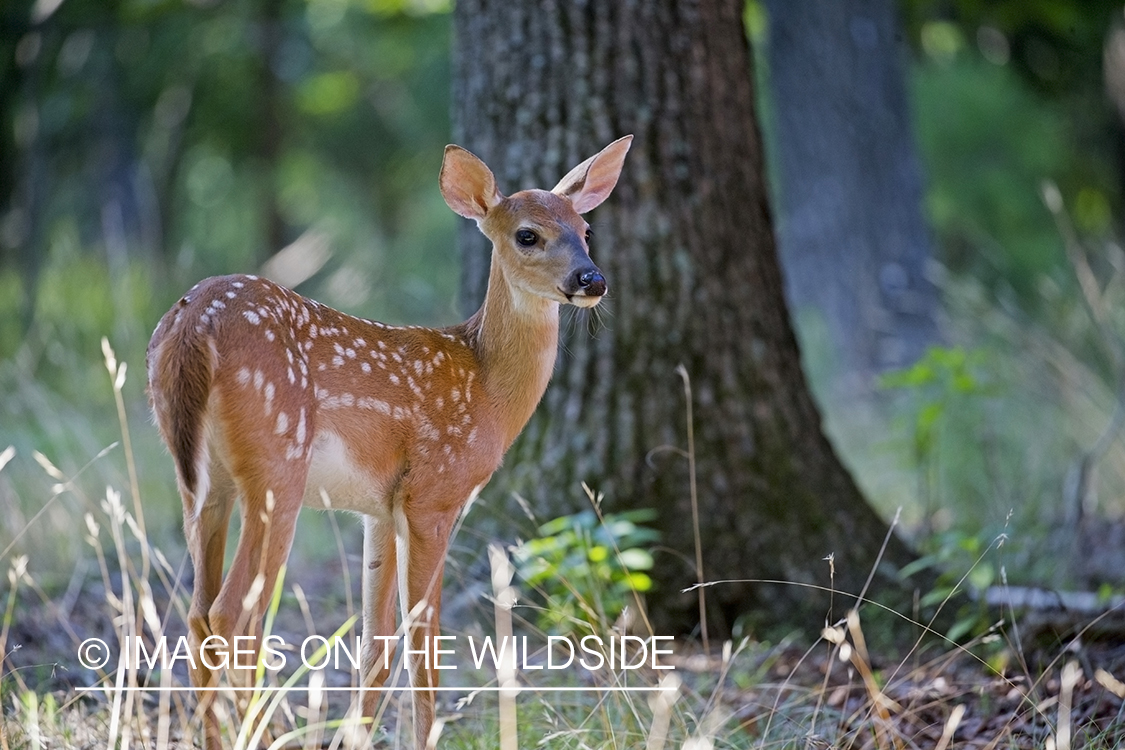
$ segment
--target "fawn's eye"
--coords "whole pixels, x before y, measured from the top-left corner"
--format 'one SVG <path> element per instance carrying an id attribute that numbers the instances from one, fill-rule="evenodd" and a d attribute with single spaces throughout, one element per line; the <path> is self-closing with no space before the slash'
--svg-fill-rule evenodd
<path id="1" fill-rule="evenodd" d="M 588 245 L 592 241 L 593 233 L 591 229 L 587 228 L 585 232 L 585 239 Z"/>
<path id="2" fill-rule="evenodd" d="M 526 247 L 534 246 L 538 242 L 539 238 L 537 234 L 533 231 L 528 229 L 519 229 L 516 233 L 516 239 L 519 244 Z"/>

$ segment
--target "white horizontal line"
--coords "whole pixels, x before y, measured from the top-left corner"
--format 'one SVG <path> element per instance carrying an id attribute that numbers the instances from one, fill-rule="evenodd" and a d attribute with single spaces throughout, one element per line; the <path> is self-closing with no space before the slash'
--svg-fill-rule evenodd
<path id="1" fill-rule="evenodd" d="M 408 692 L 423 691 L 446 692 L 595 692 L 645 692 L 674 690 L 673 688 L 637 686 L 577 687 L 570 686 L 540 687 L 522 685 L 515 687 L 485 686 L 473 687 L 367 687 L 363 688 L 331 686 L 316 688 L 305 686 L 286 687 L 282 686 L 244 687 L 205 687 L 207 688 L 145 686 L 119 687 L 110 686 L 76 687 L 76 692 L 258 692 L 264 693 L 281 692 L 306 692 L 314 690 L 329 692 Z"/>

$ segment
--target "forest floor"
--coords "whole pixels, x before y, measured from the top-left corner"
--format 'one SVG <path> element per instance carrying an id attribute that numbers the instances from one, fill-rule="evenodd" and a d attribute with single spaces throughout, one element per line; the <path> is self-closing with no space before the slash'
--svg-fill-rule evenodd
<path id="1" fill-rule="evenodd" d="M 904 652 L 868 652 L 859 619 L 828 630 L 811 646 L 796 637 L 772 644 L 751 640 L 701 651 L 697 643 L 676 641 L 666 662 L 676 669 L 661 674 L 648 669 L 608 678 L 642 687 L 674 686 L 675 698 L 661 704 L 658 692 L 631 694 L 597 692 L 600 677 L 573 671 L 549 674 L 521 671 L 523 683 L 590 692 L 550 693 L 527 688 L 518 699 L 521 747 L 686 747 L 693 737 L 708 741 L 690 747 L 919 748 L 1119 748 L 1125 743 L 1125 640 L 1067 640 L 1066 644 L 1044 634 L 1024 638 L 1029 647 L 1017 651 L 998 629 L 965 647 L 939 648 L 931 644 Z M 91 637 L 115 643 L 113 598 L 95 572 L 56 596 L 29 585 L 11 597 L 2 640 L 6 649 L 0 699 L 3 706 L 3 748 L 100 747 L 130 724 L 134 740 L 145 746 L 188 747 L 193 699 L 186 691 L 187 672 L 179 662 L 166 683 L 186 689 L 170 697 L 144 693 L 131 708 L 134 722 L 115 721 L 115 712 L 125 711 L 108 692 L 82 693 L 99 675 L 77 663 L 78 644 Z M 287 643 L 299 643 L 308 633 L 332 634 L 354 610 L 340 584 L 338 570 L 313 565 L 292 576 L 288 589 L 302 593 L 284 598 L 273 631 Z M 439 715 L 449 719 L 438 747 L 498 747 L 497 694 L 467 690 L 439 695 Z M 314 707 L 310 692 L 288 697 L 271 717 L 274 740 L 317 717 L 328 722 L 341 718 L 349 694 L 342 691 Z M 409 746 L 399 716 L 410 703 L 403 693 L 388 694 L 378 747 Z M 167 596 L 155 594 L 156 611 L 169 642 L 184 634 L 183 620 Z M 329 723 L 319 733 L 297 733 L 277 747 L 331 747 L 343 738 Z M 443 685 L 495 685 L 495 670 L 476 675 L 470 670 L 442 674 Z M 350 673 L 326 669 L 325 685 L 347 688 Z M 486 623 L 455 633 L 462 638 L 485 633 Z M 665 712 L 667 745 L 657 736 L 660 712 Z M 247 739 L 232 733 L 232 746 L 245 746 Z M 458 652 L 452 659 L 467 664 L 469 654 Z M 101 684 L 114 684 L 112 673 Z"/>

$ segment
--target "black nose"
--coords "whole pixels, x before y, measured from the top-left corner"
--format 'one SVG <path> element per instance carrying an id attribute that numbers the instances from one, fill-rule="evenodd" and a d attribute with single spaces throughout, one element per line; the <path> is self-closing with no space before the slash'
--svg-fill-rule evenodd
<path id="1" fill-rule="evenodd" d="M 591 269 L 586 271 L 579 271 L 577 277 L 578 287 L 583 290 L 587 296 L 592 296 L 599 297 L 604 295 L 607 289 L 607 285 L 604 277 L 597 269 Z"/>

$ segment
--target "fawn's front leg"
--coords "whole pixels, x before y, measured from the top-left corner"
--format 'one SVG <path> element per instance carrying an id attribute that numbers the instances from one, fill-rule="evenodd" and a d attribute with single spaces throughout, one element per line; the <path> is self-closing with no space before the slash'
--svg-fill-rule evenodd
<path id="1" fill-rule="evenodd" d="M 364 517 L 364 537 L 362 583 L 362 605 L 363 615 L 362 638 L 362 688 L 374 688 L 382 686 L 387 682 L 394 656 L 394 641 L 389 639 L 395 635 L 396 591 L 396 555 L 395 530 L 393 522 L 368 515 Z M 369 718 L 375 716 L 381 693 L 376 690 L 365 690 L 361 696 L 362 715 Z"/>
<path id="2" fill-rule="evenodd" d="M 395 507 L 395 518 L 399 585 L 407 650 L 406 661 L 412 689 L 413 723 L 416 750 L 425 750 L 429 745 L 429 737 L 434 720 L 435 688 L 438 683 L 434 651 L 440 631 L 441 588 L 445 557 L 453 524 L 458 510 L 441 512 L 424 511 L 420 508 L 406 509 Z"/>

